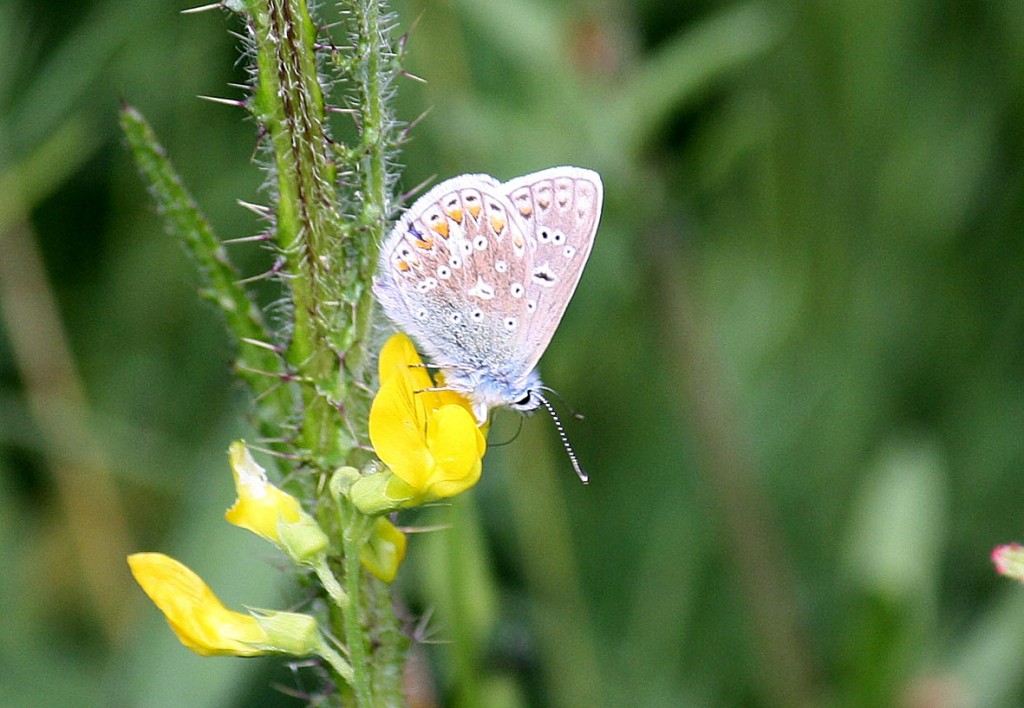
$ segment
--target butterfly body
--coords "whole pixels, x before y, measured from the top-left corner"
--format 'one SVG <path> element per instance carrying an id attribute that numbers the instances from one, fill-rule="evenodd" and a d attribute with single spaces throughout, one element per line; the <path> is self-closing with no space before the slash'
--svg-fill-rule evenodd
<path id="1" fill-rule="evenodd" d="M 509 406 L 527 412 L 543 403 L 536 365 L 548 345 L 576 287 L 590 253 L 599 220 L 603 195 L 601 180 L 596 172 L 576 167 L 555 167 L 502 183 L 487 175 L 462 175 L 436 185 L 416 201 L 396 225 L 382 245 L 374 291 L 389 318 L 415 339 L 432 363 L 444 371 L 446 387 L 467 395 L 481 423 L 492 407 Z"/>

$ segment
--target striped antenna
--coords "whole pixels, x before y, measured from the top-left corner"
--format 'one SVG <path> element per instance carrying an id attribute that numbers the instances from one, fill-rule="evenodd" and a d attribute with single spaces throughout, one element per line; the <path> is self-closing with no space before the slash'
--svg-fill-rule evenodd
<path id="1" fill-rule="evenodd" d="M 581 482 L 585 484 L 589 483 L 589 476 L 579 463 L 576 455 L 569 441 L 563 425 L 553 407 L 545 397 L 536 391 L 534 393 L 549 413 L 553 420 L 557 431 L 572 465 Z"/>

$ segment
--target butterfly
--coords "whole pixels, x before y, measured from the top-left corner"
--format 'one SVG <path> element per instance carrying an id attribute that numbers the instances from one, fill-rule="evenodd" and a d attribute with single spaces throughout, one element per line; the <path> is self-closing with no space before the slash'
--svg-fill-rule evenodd
<path id="1" fill-rule="evenodd" d="M 489 175 L 461 175 L 439 183 L 412 204 L 382 244 L 373 290 L 388 317 L 415 340 L 434 365 L 445 373 L 445 386 L 468 397 L 478 422 L 484 422 L 492 408 L 503 406 L 526 412 L 544 405 L 554 415 L 535 367 L 549 344 L 575 290 L 592 249 L 601 213 L 604 186 L 596 171 L 560 165 L 501 183 Z M 570 453 L 577 472 L 584 476 Z M 566 438 L 555 416 L 564 443 Z"/>

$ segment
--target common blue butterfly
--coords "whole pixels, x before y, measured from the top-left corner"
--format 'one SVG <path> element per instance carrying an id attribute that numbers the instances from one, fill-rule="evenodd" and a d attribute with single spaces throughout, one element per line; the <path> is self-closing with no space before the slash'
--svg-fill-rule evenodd
<path id="1" fill-rule="evenodd" d="M 418 343 L 433 364 L 445 372 L 446 387 L 468 396 L 479 423 L 485 421 L 491 407 L 504 406 L 527 412 L 544 405 L 550 410 L 535 366 L 547 347 L 573 295 L 594 242 L 602 208 L 603 186 L 596 171 L 561 165 L 501 183 L 487 175 L 463 175 L 441 182 L 413 203 L 382 244 L 374 292 L 388 317 Z M 573 463 L 582 479 L 586 478 L 570 451 Z"/>

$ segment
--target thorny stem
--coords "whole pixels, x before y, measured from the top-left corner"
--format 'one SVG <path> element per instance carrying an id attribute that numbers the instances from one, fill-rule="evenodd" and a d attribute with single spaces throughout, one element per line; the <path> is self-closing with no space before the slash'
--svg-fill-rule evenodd
<path id="1" fill-rule="evenodd" d="M 371 690 L 371 667 L 367 652 L 367 638 L 360 611 L 363 602 L 362 588 L 365 578 L 359 559 L 359 551 L 368 538 L 373 521 L 355 511 L 345 525 L 343 542 L 345 555 L 345 582 L 348 601 L 343 610 L 345 637 L 353 673 L 351 684 L 360 706 L 373 706 Z"/>
<path id="2" fill-rule="evenodd" d="M 275 329 L 266 322 L 222 245 L 187 192 L 143 117 L 129 107 L 122 111 L 122 123 L 134 155 L 171 227 L 196 258 L 211 299 L 219 306 L 240 352 L 236 370 L 251 387 L 261 428 L 274 445 L 321 526 L 334 538 L 334 554 L 315 566 L 322 593 L 330 598 L 330 635 L 345 639 L 341 653 L 326 644 L 322 655 L 338 683 L 351 687 L 329 697 L 334 704 L 352 696 L 360 707 L 402 703 L 401 687 L 406 639 L 402 634 L 388 587 L 361 570 L 360 552 L 372 528 L 373 519 L 348 506 L 339 510 L 325 490 L 327 476 L 339 466 L 365 463 L 370 374 L 366 349 L 373 320 L 372 277 L 392 202 L 391 190 L 396 178 L 388 172 L 397 143 L 397 125 L 391 112 L 391 84 L 400 67 L 390 36 L 395 22 L 381 0 L 340 0 L 337 9 L 349 34 L 341 50 L 312 17 L 306 0 L 233 0 L 222 5 L 242 12 L 249 28 L 254 90 L 248 106 L 260 129 L 269 164 L 272 205 L 255 210 L 272 222 L 268 230 L 281 266 L 274 269 L 286 291 L 290 320 Z M 348 145 L 329 137 L 327 96 L 346 103 L 355 116 L 358 134 Z M 334 69 L 329 83 L 321 84 L 319 69 Z M 330 47 L 330 62 L 316 53 Z"/>
<path id="3" fill-rule="evenodd" d="M 276 241 L 287 261 L 292 304 L 292 330 L 286 358 L 293 369 L 300 373 L 303 413 L 299 425 L 299 444 L 314 460 L 336 457 L 331 434 L 337 423 L 325 394 L 337 370 L 337 360 L 327 347 L 326 319 L 321 311 L 323 301 L 333 295 L 321 291 L 328 281 L 324 269 L 332 235 L 340 231 L 340 219 L 334 207 L 334 168 L 328 157 L 324 101 L 318 78 L 315 51 L 316 30 L 304 0 L 252 0 L 250 20 L 256 50 L 257 82 L 252 111 L 268 133 L 274 159 L 277 192 Z"/>
<path id="4" fill-rule="evenodd" d="M 380 8 L 377 0 L 363 1 L 359 21 L 361 45 L 360 52 L 365 58 L 365 75 L 361 92 L 361 111 L 363 118 L 362 147 L 365 155 L 364 182 L 364 198 L 361 221 L 370 234 L 378 229 L 387 217 L 390 198 L 386 169 L 386 136 L 380 132 L 385 123 L 385 111 L 384 107 L 386 83 L 381 70 L 383 47 L 380 24 Z M 376 240 L 366 239 L 364 253 L 374 261 L 377 249 Z"/>
<path id="5" fill-rule="evenodd" d="M 297 451 L 323 479 L 339 462 L 357 463 L 349 457 L 359 446 L 365 427 L 349 436 L 350 424 L 359 425 L 367 413 L 365 351 L 373 313 L 371 280 L 390 205 L 388 155 L 394 148 L 394 124 L 386 100 L 395 65 L 379 0 L 352 0 L 342 4 L 342 13 L 349 15 L 350 47 L 345 66 L 360 131 L 356 147 L 332 145 L 327 138 L 325 101 L 317 73 L 315 24 L 309 18 L 306 0 L 255 0 L 250 21 L 256 45 L 257 87 L 253 111 L 267 131 L 274 157 L 278 193 L 277 242 L 287 262 L 294 318 L 286 359 L 302 380 L 302 402 Z M 363 593 L 367 583 L 373 582 L 360 566 L 359 554 L 373 522 L 353 510 L 339 524 L 345 591 L 329 582 L 324 586 L 342 612 L 332 613 L 335 634 L 345 637 L 351 675 L 345 676 L 360 706 L 374 705 L 386 690 L 375 691 L 378 675 L 401 682 L 402 638 L 372 625 L 376 618 L 395 615 L 389 592 Z M 336 191 L 338 164 L 357 178 L 350 193 Z M 337 207 L 356 206 L 355 218 L 343 220 Z M 317 504 L 328 503 L 327 496 L 318 496 Z M 316 515 L 324 521 L 332 515 L 321 512 Z M 370 634 L 381 635 L 371 643 Z"/>

